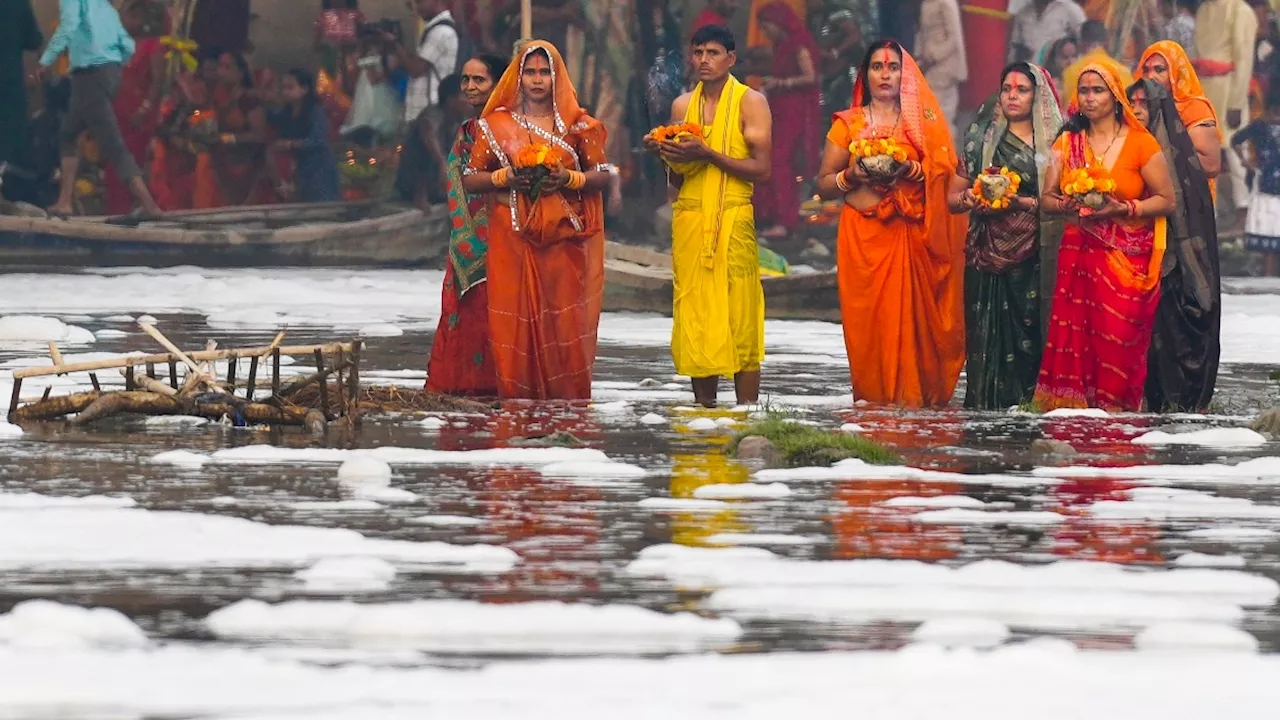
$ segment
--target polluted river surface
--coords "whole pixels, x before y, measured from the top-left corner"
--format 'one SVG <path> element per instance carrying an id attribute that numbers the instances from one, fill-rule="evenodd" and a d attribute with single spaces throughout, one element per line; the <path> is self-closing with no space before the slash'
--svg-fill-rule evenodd
<path id="1" fill-rule="evenodd" d="M 906 465 L 763 470 L 726 457 L 727 444 L 750 417 L 747 409 L 696 410 L 666 351 L 671 320 L 657 316 L 605 314 L 592 404 L 509 404 L 489 414 L 369 416 L 358 434 L 246 429 L 188 418 L 129 418 L 87 426 L 0 427 L 0 718 L 207 718 L 636 717 L 768 717 L 848 708 L 885 718 L 1242 717 L 1280 702 L 1280 445 L 1246 428 L 1278 395 L 1269 375 L 1280 352 L 1280 282 L 1232 280 L 1224 304 L 1224 367 L 1212 415 L 974 413 L 953 409 L 905 412 L 853 403 L 839 325 L 802 322 L 768 322 L 763 405 L 801 422 L 858 432 L 894 448 Z M 147 315 L 182 347 L 266 345 L 283 328 L 291 345 L 364 336 L 363 382 L 419 387 L 439 307 L 439 272 L 181 269 L 6 275 L 0 298 L 0 403 L 8 404 L 13 369 L 49 364 L 47 341 L 56 341 L 68 362 L 159 349 L 136 325 Z M 27 380 L 23 397 L 87 387 L 87 375 Z M 1031 451 L 1036 439 L 1070 443 L 1077 455 L 1045 457 Z M 529 439 L 570 432 L 581 444 L 562 448 Z"/>

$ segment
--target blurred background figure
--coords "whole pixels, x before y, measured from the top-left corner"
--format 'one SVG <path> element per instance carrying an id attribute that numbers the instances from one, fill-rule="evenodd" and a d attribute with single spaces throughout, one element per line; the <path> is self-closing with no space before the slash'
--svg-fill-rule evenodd
<path id="1" fill-rule="evenodd" d="M 39 50 L 43 40 L 29 0 L 4 0 L 0 5 L 0 166 L 10 163 L 21 165 L 31 161 L 24 149 L 28 146 L 28 117 L 27 84 L 25 77 L 23 58 L 24 53 Z M 0 187 L 4 182 L 4 177 L 0 175 Z"/>

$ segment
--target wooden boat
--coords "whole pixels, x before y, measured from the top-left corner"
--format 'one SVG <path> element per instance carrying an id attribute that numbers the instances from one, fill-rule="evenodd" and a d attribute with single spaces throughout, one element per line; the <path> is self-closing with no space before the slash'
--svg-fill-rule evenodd
<path id="1" fill-rule="evenodd" d="M 670 316 L 672 312 L 673 288 L 671 256 L 648 248 L 624 245 L 616 242 L 606 242 L 604 310 L 612 311 L 654 312 Z M 841 321 L 836 271 L 825 272 L 764 278 L 762 282 L 766 297 L 766 316 L 771 319 Z"/>
<path id="2" fill-rule="evenodd" d="M 271 205 L 167 213 L 159 218 L 140 221 L 126 218 L 77 218 L 71 220 L 0 216 L 0 264 L 9 269 L 17 267 L 140 266 L 262 267 L 266 266 L 395 267 L 441 264 L 448 246 L 449 221 L 447 208 L 441 206 L 426 214 L 412 207 L 365 202 Z"/>

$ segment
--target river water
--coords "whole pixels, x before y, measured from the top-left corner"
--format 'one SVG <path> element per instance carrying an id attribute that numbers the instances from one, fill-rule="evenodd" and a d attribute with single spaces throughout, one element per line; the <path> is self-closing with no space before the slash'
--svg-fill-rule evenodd
<path id="1" fill-rule="evenodd" d="M 439 717 L 644 716 L 764 717 L 858 706 L 870 717 L 1078 717 L 1089 714 L 1188 718 L 1275 702 L 1280 641 L 1280 458 L 1275 444 L 1242 428 L 1276 398 L 1268 363 L 1280 350 L 1280 285 L 1239 280 L 1225 302 L 1223 375 L 1213 415 L 1036 416 L 1018 413 L 904 412 L 852 403 L 839 325 L 769 322 L 764 404 L 825 428 L 851 424 L 901 453 L 906 466 L 762 470 L 725 457 L 725 447 L 749 410 L 696 411 L 666 352 L 669 318 L 606 314 L 591 406 L 509 404 L 488 415 L 372 416 L 356 436 L 334 429 L 326 436 L 134 417 L 79 429 L 52 424 L 0 431 L 0 637 L 0 717 L 277 718 Z M 185 269 L 6 276 L 0 305 L 0 396 L 8 400 L 11 369 L 48 362 L 43 340 L 57 339 L 68 360 L 158 349 L 133 321 L 145 313 L 183 347 L 261 345 L 285 327 L 293 345 L 366 335 L 363 381 L 419 387 L 439 308 L 439 272 L 229 271 Z M 1031 452 L 1034 439 L 1065 440 L 1080 454 L 1056 459 Z M 580 440 L 579 447 L 540 447 L 527 440 L 563 431 Z M 76 376 L 51 380 L 60 393 L 88 383 Z"/>

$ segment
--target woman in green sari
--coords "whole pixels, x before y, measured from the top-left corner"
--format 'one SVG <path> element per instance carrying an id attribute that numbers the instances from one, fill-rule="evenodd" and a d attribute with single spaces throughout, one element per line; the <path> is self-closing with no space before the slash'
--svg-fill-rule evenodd
<path id="1" fill-rule="evenodd" d="M 1029 63 L 1016 63 L 1003 70 L 1000 93 L 986 102 L 965 135 L 962 159 L 948 199 L 953 213 L 972 213 L 966 247 L 965 299 L 967 343 L 966 409 L 1005 409 L 1031 400 L 1034 396 L 1056 274 L 1056 259 L 1062 233 L 1062 222 L 1041 214 L 1038 199 L 1049 162 L 1051 145 L 1063 122 L 1053 82 L 1044 68 Z M 990 201 L 999 193 L 974 189 L 976 177 L 1001 173 L 1018 176 L 1017 194 L 992 206 Z"/>

